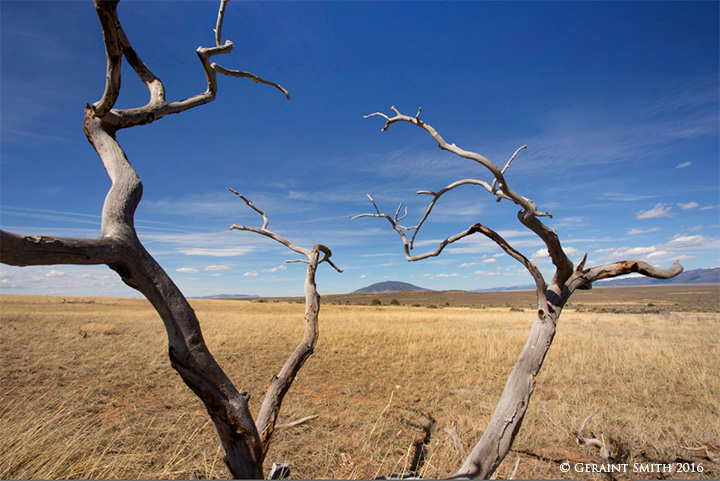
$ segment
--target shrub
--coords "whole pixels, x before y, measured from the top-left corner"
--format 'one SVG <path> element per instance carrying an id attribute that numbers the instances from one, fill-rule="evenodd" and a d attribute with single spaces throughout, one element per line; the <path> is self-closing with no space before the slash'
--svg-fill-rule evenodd
<path id="1" fill-rule="evenodd" d="M 370 304 L 374 306 L 380 305 L 383 303 L 377 298 L 373 298 Z"/>
<path id="2" fill-rule="evenodd" d="M 400 304 L 398 300 L 397 299 L 393 299 L 390 301 L 390 305 L 399 306 Z"/>

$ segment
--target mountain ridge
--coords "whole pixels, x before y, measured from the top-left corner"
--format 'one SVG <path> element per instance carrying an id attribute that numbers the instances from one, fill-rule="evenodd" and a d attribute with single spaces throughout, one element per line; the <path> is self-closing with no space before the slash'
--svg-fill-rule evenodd
<path id="1" fill-rule="evenodd" d="M 403 291 L 427 291 L 431 289 L 423 288 L 409 283 L 396 281 L 383 281 L 385 282 L 376 283 L 351 292 L 351 294 L 368 293 L 381 293 Z"/>

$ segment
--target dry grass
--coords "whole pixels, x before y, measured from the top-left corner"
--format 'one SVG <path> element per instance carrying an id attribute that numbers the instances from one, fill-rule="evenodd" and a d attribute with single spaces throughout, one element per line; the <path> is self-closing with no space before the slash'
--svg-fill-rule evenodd
<path id="1" fill-rule="evenodd" d="M 169 366 L 163 325 L 146 300 L 94 299 L 2 296 L 1 351 L 0 478 L 214 478 L 227 476 L 213 430 L 203 407 Z M 459 465 L 459 456 L 444 428 L 454 425 L 466 444 L 479 438 L 526 337 L 531 320 L 529 312 L 508 312 L 508 308 L 428 308 L 325 305 L 321 311 L 321 336 L 318 348 L 301 372 L 284 402 L 280 423 L 319 413 L 318 419 L 277 433 L 267 462 L 290 462 L 293 478 L 365 478 L 408 471 L 419 461 L 421 476 L 433 478 L 451 475 Z M 703 478 L 720 477 L 717 464 L 681 446 L 720 445 L 720 314 L 712 313 L 618 314 L 568 311 L 564 313 L 514 449 L 497 473 L 507 478 L 518 455 L 522 457 L 517 478 L 601 477 L 590 474 L 562 475 L 555 460 L 590 461 L 598 456 L 592 448 L 576 446 L 572 432 L 592 410 L 600 409 L 587 426 L 630 460 L 672 460 L 679 458 L 704 464 Z M 239 388 L 252 394 L 251 405 L 257 410 L 269 380 L 302 336 L 302 304 L 223 301 L 194 301 L 210 349 Z"/>

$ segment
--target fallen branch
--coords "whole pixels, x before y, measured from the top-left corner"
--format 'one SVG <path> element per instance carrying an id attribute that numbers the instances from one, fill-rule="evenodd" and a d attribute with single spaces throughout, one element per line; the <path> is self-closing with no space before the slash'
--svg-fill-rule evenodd
<path id="1" fill-rule="evenodd" d="M 317 415 L 313 415 L 305 417 L 289 423 L 286 423 L 279 425 L 276 426 L 276 429 L 294 427 L 319 417 L 318 413 Z"/>
<path id="2" fill-rule="evenodd" d="M 605 442 L 595 437 L 594 433 L 590 432 L 590 437 L 585 437 L 581 434 L 588 420 L 598 413 L 597 409 L 584 419 L 579 430 L 572 431 L 576 438 L 577 445 L 586 445 L 595 447 L 599 449 L 602 461 L 606 461 L 610 458 L 610 454 Z"/>
<path id="3" fill-rule="evenodd" d="M 443 429 L 451 438 L 456 449 L 460 455 L 461 461 L 467 458 L 468 454 L 467 450 L 464 444 L 460 438 L 457 432 L 457 422 L 455 422 L 451 428 L 447 428 L 447 427 Z"/>

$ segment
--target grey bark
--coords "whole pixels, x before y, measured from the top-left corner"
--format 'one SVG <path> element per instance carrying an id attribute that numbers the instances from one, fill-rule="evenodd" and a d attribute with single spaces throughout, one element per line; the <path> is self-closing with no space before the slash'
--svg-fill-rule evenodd
<path id="1" fill-rule="evenodd" d="M 380 116 L 386 120 L 383 132 L 396 122 L 411 123 L 427 131 L 442 149 L 476 162 L 489 170 L 492 176 L 491 182 L 473 179 L 465 179 L 451 184 L 437 192 L 418 191 L 433 197 L 420 222 L 410 228 L 398 224 L 405 216 L 399 217 L 400 206 L 394 216 L 382 213 L 368 194 L 376 213 L 358 215 L 352 218 L 369 217 L 385 218 L 400 235 L 407 261 L 415 261 L 440 254 L 446 246 L 476 232 L 485 235 L 526 268 L 535 281 L 538 309 L 526 342 L 508 378 L 500 399 L 482 436 L 453 477 L 460 478 L 487 479 L 491 477 L 509 451 L 522 423 L 535 387 L 536 379 L 556 333 L 556 326 L 563 308 L 574 291 L 578 289 L 590 289 L 594 281 L 636 272 L 654 278 L 671 278 L 683 271 L 682 266 L 677 262 L 667 269 L 659 269 L 640 261 L 623 261 L 585 269 L 586 256 L 575 270 L 563 249 L 557 232 L 540 221 L 539 217 L 551 217 L 550 213 L 538 211 L 536 204 L 531 200 L 510 189 L 505 174 L 514 158 L 525 146 L 516 151 L 502 169 L 482 155 L 462 149 L 446 142 L 434 128 L 420 119 L 421 109 L 414 117 L 401 114 L 396 108 L 392 107 L 395 116 L 391 117 L 379 112 L 364 117 Z M 435 250 L 413 256 L 411 252 L 415 237 L 440 197 L 446 192 L 464 185 L 481 186 L 499 200 L 510 200 L 519 206 L 518 220 L 541 239 L 547 248 L 555 268 L 553 279 L 548 285 L 539 269 L 526 257 L 514 248 L 496 232 L 478 222 L 465 230 L 442 241 Z M 410 242 L 407 236 L 408 231 L 414 231 Z"/>
<path id="2" fill-rule="evenodd" d="M 116 130 L 154 122 L 167 114 L 178 113 L 214 100 L 217 92 L 216 72 L 246 78 L 276 87 L 289 97 L 282 87 L 249 73 L 225 69 L 209 61 L 210 57 L 232 51 L 232 41 L 220 46 L 220 32 L 226 0 L 222 0 L 216 31 L 216 46 L 197 50 L 209 86 L 205 92 L 180 102 L 166 102 L 163 84 L 141 60 L 128 41 L 117 15 L 117 0 L 95 0 L 95 6 L 102 29 L 107 58 L 106 85 L 102 98 L 91 106 L 86 105 L 83 127 L 88 139 L 100 158 L 112 182 L 103 206 L 101 225 L 102 237 L 83 239 L 19 235 L 0 230 L 0 261 L 9 265 L 105 264 L 115 271 L 127 285 L 141 292 L 151 303 L 162 319 L 168 336 L 170 362 L 185 383 L 203 402 L 213 422 L 223 449 L 225 463 L 234 478 L 263 478 L 263 462 L 270 436 L 266 434 L 262 439 L 249 409 L 249 395 L 238 391 L 207 348 L 195 312 L 169 276 L 141 244 L 134 227 L 134 214 L 142 195 L 142 184 L 115 137 Z M 123 56 L 149 89 L 152 99 L 144 107 L 122 110 L 114 109 L 121 87 L 121 67 Z M 315 316 L 319 302 L 318 296 L 313 302 Z"/>

